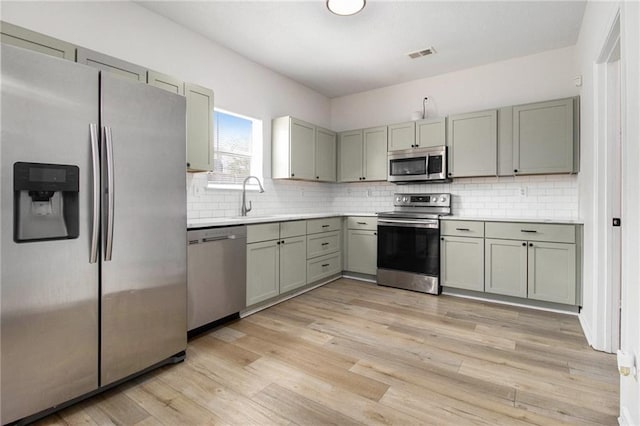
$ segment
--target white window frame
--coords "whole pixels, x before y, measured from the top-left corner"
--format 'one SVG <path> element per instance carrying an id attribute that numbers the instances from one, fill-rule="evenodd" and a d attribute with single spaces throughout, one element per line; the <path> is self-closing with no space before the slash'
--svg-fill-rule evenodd
<path id="1" fill-rule="evenodd" d="M 252 147 L 250 167 L 250 175 L 258 177 L 261 182 L 264 182 L 263 175 L 263 125 L 262 120 L 234 112 L 219 108 L 215 108 L 214 112 L 222 113 L 235 116 L 252 122 Z M 209 180 L 212 173 L 208 174 L 207 189 L 213 189 L 242 190 L 242 184 L 213 182 Z M 249 191 L 259 191 L 259 186 L 253 179 L 247 182 L 246 189 Z"/>

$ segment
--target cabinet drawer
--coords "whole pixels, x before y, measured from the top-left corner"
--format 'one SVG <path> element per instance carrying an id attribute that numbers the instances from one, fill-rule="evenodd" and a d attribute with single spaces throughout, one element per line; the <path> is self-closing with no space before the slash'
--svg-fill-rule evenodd
<path id="1" fill-rule="evenodd" d="M 273 223 L 269 223 L 252 225 L 247 225 L 247 243 L 252 243 L 256 242 L 272 240 L 279 239 L 280 231 L 280 225 L 277 221 Z"/>
<path id="2" fill-rule="evenodd" d="M 377 217 L 347 217 L 347 229 L 373 230 L 377 230 Z"/>
<path id="3" fill-rule="evenodd" d="M 340 232 L 323 233 L 307 236 L 307 258 L 311 258 L 327 254 L 336 252 L 340 250 Z"/>
<path id="4" fill-rule="evenodd" d="M 336 231 L 341 230 L 341 217 L 331 217 L 333 218 L 315 219 L 311 220 L 307 220 L 307 234 L 313 234 L 323 232 Z"/>
<path id="5" fill-rule="evenodd" d="M 341 264 L 341 257 L 340 253 L 335 253 L 329 255 L 320 257 L 307 261 L 307 284 L 311 283 L 330 276 L 340 273 L 342 269 Z"/>
<path id="6" fill-rule="evenodd" d="M 280 238 L 286 238 L 298 236 L 306 235 L 306 222 L 303 220 L 299 221 L 280 222 Z"/>
<path id="7" fill-rule="evenodd" d="M 444 235 L 468 237 L 484 237 L 485 233 L 485 224 L 481 221 L 469 221 L 447 220 L 443 220 L 441 223 L 441 234 Z"/>
<path id="8" fill-rule="evenodd" d="M 485 238 L 512 239 L 519 240 L 536 241 L 576 243 L 576 229 L 574 225 L 556 224 L 526 223 L 513 223 L 491 222 L 485 222 Z"/>

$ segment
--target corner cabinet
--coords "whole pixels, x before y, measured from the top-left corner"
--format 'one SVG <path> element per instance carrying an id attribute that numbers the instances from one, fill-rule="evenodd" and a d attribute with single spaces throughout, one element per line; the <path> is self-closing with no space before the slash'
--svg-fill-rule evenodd
<path id="1" fill-rule="evenodd" d="M 349 131 L 340 133 L 338 137 L 338 182 L 382 181 L 387 179 L 387 126 L 382 126 L 360 130 Z"/>
<path id="2" fill-rule="evenodd" d="M 211 89 L 189 83 L 185 83 L 184 88 L 184 93 L 186 98 L 187 154 L 187 169 L 190 171 L 213 171 L 213 127 L 214 93 Z"/>
<path id="3" fill-rule="evenodd" d="M 478 112 L 448 116 L 447 148 L 448 152 L 448 177 L 453 178 L 458 177 L 497 176 L 497 109 Z"/>
<path id="4" fill-rule="evenodd" d="M 41 53 L 60 58 L 72 61 L 76 61 L 76 46 L 66 42 L 2 21 L 0 24 L 0 41 L 7 44 L 35 51 Z"/>
<path id="5" fill-rule="evenodd" d="M 329 130 L 320 128 L 313 124 L 288 116 L 272 119 L 272 179 L 293 179 L 313 181 L 326 181 L 335 182 L 335 134 Z"/>

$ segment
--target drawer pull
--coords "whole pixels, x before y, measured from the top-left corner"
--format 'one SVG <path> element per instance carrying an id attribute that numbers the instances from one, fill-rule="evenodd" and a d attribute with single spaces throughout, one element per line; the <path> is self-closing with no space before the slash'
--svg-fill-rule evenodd
<path id="1" fill-rule="evenodd" d="M 357 222 L 357 224 L 361 225 L 365 225 L 368 223 L 366 222 Z"/>
<path id="2" fill-rule="evenodd" d="M 322 225 L 322 228 L 325 228 L 331 226 L 327 224 L 328 225 Z"/>
<path id="3" fill-rule="evenodd" d="M 325 246 L 330 244 L 327 242 L 323 243 L 320 245 Z"/>
<path id="4" fill-rule="evenodd" d="M 326 263 L 328 264 L 322 264 L 321 266 L 323 267 L 330 266 L 330 264 Z"/>
<path id="5" fill-rule="evenodd" d="M 537 233 L 537 230 L 531 230 L 521 229 L 521 232 L 530 233 Z"/>
<path id="6" fill-rule="evenodd" d="M 456 230 L 461 231 L 470 231 L 470 229 L 468 228 L 456 228 Z"/>

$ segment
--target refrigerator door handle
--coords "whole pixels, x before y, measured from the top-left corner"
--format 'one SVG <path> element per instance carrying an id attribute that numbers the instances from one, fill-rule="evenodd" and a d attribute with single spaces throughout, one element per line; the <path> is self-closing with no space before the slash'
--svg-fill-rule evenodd
<path id="1" fill-rule="evenodd" d="M 97 263 L 99 232 L 99 224 L 100 188 L 100 177 L 99 173 L 100 169 L 99 161 L 98 130 L 98 126 L 94 123 L 90 123 L 90 135 L 91 143 L 92 165 L 93 190 L 92 217 L 92 229 L 90 251 L 90 258 L 89 263 Z"/>
<path id="2" fill-rule="evenodd" d="M 107 180 L 107 185 L 106 189 L 107 197 L 107 210 L 106 227 L 105 250 L 105 261 L 111 261 L 112 257 L 113 240 L 114 218 L 114 175 L 113 152 L 112 136 L 110 127 L 105 126 L 104 131 L 106 150 Z"/>

